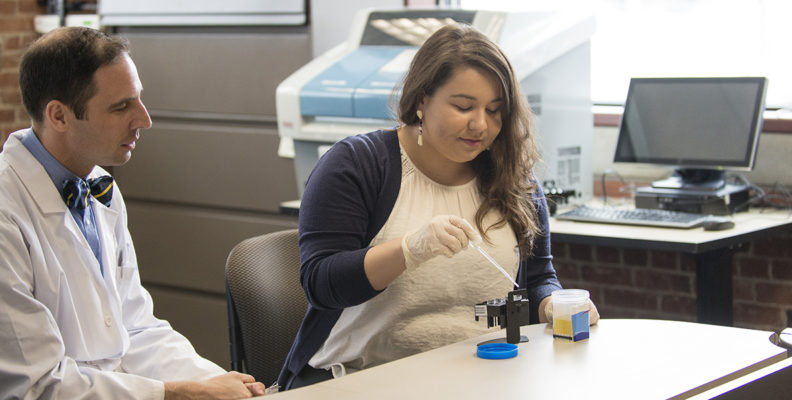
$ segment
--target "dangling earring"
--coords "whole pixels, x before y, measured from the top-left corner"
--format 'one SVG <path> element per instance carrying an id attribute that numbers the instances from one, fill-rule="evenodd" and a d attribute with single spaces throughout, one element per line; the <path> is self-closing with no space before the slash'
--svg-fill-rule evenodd
<path id="1" fill-rule="evenodd" d="M 418 129 L 419 133 L 417 141 L 417 145 L 422 146 L 423 145 L 422 136 L 423 131 L 422 128 L 422 122 L 423 114 L 421 110 L 417 110 L 417 115 L 419 119 L 419 125 Z"/>

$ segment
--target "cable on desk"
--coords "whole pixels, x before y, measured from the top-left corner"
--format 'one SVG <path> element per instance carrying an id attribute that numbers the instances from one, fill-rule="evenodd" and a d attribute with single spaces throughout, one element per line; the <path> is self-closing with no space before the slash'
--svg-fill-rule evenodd
<path id="1" fill-rule="evenodd" d="M 608 168 L 603 173 L 601 177 L 601 181 L 602 199 L 603 205 L 607 205 L 607 193 L 606 178 L 608 174 L 615 174 L 619 179 L 622 185 L 618 190 L 622 193 L 629 192 L 629 195 L 632 195 L 635 191 L 635 185 L 626 183 L 623 177 L 614 169 Z"/>
<path id="2" fill-rule="evenodd" d="M 782 209 L 786 208 L 789 213 L 789 216 L 792 216 L 792 192 L 784 186 L 779 187 L 777 181 L 770 191 L 770 193 L 765 196 L 761 205 L 762 209 L 766 207 L 770 207 L 774 209 Z M 779 206 L 779 199 L 784 204 Z"/>
<path id="3" fill-rule="evenodd" d="M 762 201 L 766 196 L 766 192 L 759 186 L 753 183 L 747 179 L 744 175 L 740 174 L 730 174 L 729 177 L 737 181 L 736 184 L 741 184 L 749 188 L 749 198 L 744 202 L 737 205 L 733 209 L 737 211 L 741 210 L 746 209 L 750 206 Z"/>
<path id="4" fill-rule="evenodd" d="M 753 184 L 741 175 L 735 175 L 740 179 L 742 183 L 748 185 L 750 190 L 758 194 L 749 199 L 750 205 L 760 209 L 760 212 L 767 208 L 774 209 L 786 209 L 792 217 L 792 194 L 789 189 L 777 182 L 767 191 L 757 185 Z"/>

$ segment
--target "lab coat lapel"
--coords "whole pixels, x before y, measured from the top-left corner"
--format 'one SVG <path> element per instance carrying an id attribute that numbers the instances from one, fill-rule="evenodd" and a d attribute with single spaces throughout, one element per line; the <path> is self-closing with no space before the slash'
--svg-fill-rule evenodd
<path id="1" fill-rule="evenodd" d="M 85 238 L 61 197 L 60 190 L 54 184 L 44 168 L 27 149 L 16 135 L 11 134 L 3 147 L 3 152 L 10 166 L 19 177 L 22 184 L 29 193 L 32 201 L 40 211 L 43 218 L 47 220 L 46 224 L 57 230 L 65 229 L 73 240 L 78 251 L 86 263 L 92 277 L 100 283 L 100 288 L 105 286 L 103 281 L 99 263 L 94 256 L 89 244 Z M 111 211 L 111 215 L 103 219 L 114 222 L 116 213 Z M 99 205 L 94 209 L 101 208 L 110 211 L 104 205 Z M 103 246 L 107 239 L 101 236 Z M 105 235 L 108 233 L 100 233 L 100 235 Z M 103 257 L 105 250 L 103 247 Z"/>
<path id="2" fill-rule="evenodd" d="M 102 248 L 102 256 L 104 268 L 104 279 L 109 282 L 114 281 L 116 269 L 118 266 L 119 249 L 116 248 L 116 244 L 114 227 L 118 218 L 118 212 L 105 206 L 97 201 L 93 201 L 93 208 L 98 232 Z"/>
<path id="3" fill-rule="evenodd" d="M 116 211 L 104 205 L 95 199 L 90 202 L 93 211 L 102 250 L 102 261 L 104 269 L 104 275 L 102 275 L 101 267 L 95 257 L 90 257 L 97 268 L 94 268 L 96 278 L 103 282 L 112 282 L 117 264 L 117 253 L 114 228 L 118 215 Z M 107 174 L 101 169 L 95 167 L 93 171 L 89 174 L 88 178 L 94 178 Z M 87 241 L 79 230 L 75 222 L 74 226 L 80 236 L 87 250 L 93 254 Z M 102 284 L 106 287 L 106 283 Z"/>
<path id="4" fill-rule="evenodd" d="M 58 213 L 68 214 L 68 210 L 62 198 L 59 190 L 52 181 L 44 168 L 27 149 L 16 136 L 12 134 L 8 138 L 3 150 L 4 154 L 12 168 L 19 177 L 22 183 L 30 194 L 32 199 L 43 215 Z"/>
<path id="5" fill-rule="evenodd" d="M 12 134 L 4 146 L 4 153 L 10 166 L 19 177 L 20 182 L 30 194 L 30 198 L 40 212 L 43 219 L 50 221 L 45 224 L 57 230 L 65 228 L 77 247 L 90 252 L 90 247 L 65 204 L 58 189 L 52 181 L 44 168 L 24 146 L 18 137 Z"/>

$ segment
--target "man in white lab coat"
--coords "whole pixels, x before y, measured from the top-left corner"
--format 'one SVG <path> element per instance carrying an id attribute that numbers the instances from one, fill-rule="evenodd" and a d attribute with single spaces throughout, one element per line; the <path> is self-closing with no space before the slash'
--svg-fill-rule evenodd
<path id="1" fill-rule="evenodd" d="M 208 398 L 238 398 L 263 394 L 264 386 L 248 375 L 226 371 L 198 355 L 187 339 L 173 330 L 167 322 L 154 318 L 150 294 L 141 286 L 134 248 L 127 227 L 127 214 L 121 193 L 109 178 L 89 182 L 108 173 L 97 165 L 118 166 L 128 161 L 139 137 L 139 130 L 151 127 L 151 120 L 140 98 L 142 87 L 125 41 L 87 28 L 60 28 L 42 37 L 25 52 L 20 69 L 20 83 L 24 105 L 32 120 L 32 128 L 11 133 L 0 154 L 0 399 L 75 398 L 117 399 Z"/>

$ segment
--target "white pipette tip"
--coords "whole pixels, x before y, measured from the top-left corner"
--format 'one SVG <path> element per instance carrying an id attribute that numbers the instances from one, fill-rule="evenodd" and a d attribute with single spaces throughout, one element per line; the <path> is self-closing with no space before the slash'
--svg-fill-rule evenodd
<path id="1" fill-rule="evenodd" d="M 470 241 L 469 244 L 476 249 L 496 268 L 516 287 L 520 287 L 517 283 L 504 268 L 499 265 L 479 244 L 472 241 Z"/>

